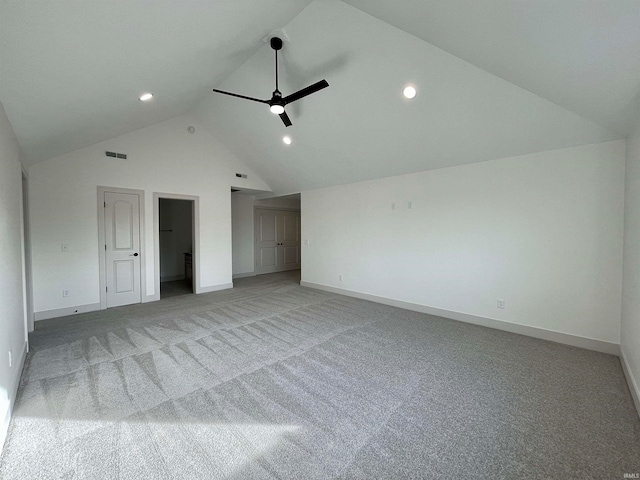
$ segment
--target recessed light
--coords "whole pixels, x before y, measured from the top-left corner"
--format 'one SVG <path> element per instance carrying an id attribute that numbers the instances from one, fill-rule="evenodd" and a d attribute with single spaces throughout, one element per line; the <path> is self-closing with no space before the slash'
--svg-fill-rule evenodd
<path id="1" fill-rule="evenodd" d="M 152 99 L 153 98 L 153 94 L 149 93 L 145 93 L 139 97 L 139 100 L 142 101 L 148 101 Z"/>
<path id="2" fill-rule="evenodd" d="M 293 142 L 292 141 L 291 137 L 287 136 L 284 136 L 283 139 L 282 139 L 285 144 L 289 145 Z"/>
<path id="3" fill-rule="evenodd" d="M 403 96 L 408 99 L 412 99 L 416 96 L 417 92 L 416 88 L 411 85 L 407 85 L 403 90 Z"/>

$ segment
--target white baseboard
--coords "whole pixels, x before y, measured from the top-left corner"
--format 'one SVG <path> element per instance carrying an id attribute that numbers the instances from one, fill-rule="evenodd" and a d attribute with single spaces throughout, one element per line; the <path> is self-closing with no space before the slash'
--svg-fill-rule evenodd
<path id="1" fill-rule="evenodd" d="M 51 310 L 45 311 L 35 312 L 34 317 L 35 321 L 43 320 L 60 317 L 100 310 L 100 303 L 93 303 L 95 304 L 90 304 Z"/>
<path id="2" fill-rule="evenodd" d="M 620 352 L 620 344 L 548 330 L 542 328 L 523 325 L 461 312 L 452 311 L 404 301 L 374 295 L 301 280 L 300 285 L 321 290 L 371 301 L 396 307 L 437 316 L 523 335 L 564 344 L 619 356 Z"/>
<path id="3" fill-rule="evenodd" d="M 225 283 L 227 284 L 222 284 L 204 287 L 201 287 L 198 292 L 198 294 L 207 293 L 233 288 L 233 283 Z"/>
<path id="4" fill-rule="evenodd" d="M 245 272 L 247 273 L 243 273 L 233 274 L 232 277 L 233 279 L 240 278 L 251 277 L 256 276 L 256 273 L 254 272 Z"/>
<path id="5" fill-rule="evenodd" d="M 631 393 L 635 406 L 639 416 L 640 416 L 640 389 L 638 384 L 628 363 L 625 353 L 624 349 L 621 345 L 620 352 L 621 352 L 620 357 L 621 364 Z"/>
<path id="6" fill-rule="evenodd" d="M 15 364 L 16 370 L 8 395 L 8 402 L 3 407 L 4 412 L 0 412 L 2 416 L 2 422 L 0 425 L 0 454 L 2 453 L 15 403 L 17 396 L 18 389 L 22 372 L 26 358 L 28 344 L 25 340 L 19 359 L 19 363 Z"/>
<path id="7" fill-rule="evenodd" d="M 184 274 L 178 274 L 176 275 L 169 275 L 161 277 L 160 280 L 162 282 L 174 281 L 183 280 L 186 278 Z"/>

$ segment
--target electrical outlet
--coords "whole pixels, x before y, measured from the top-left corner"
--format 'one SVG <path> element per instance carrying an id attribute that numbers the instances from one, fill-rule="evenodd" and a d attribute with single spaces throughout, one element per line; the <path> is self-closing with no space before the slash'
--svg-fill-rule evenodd
<path id="1" fill-rule="evenodd" d="M 344 281 L 343 280 L 343 275 L 341 274 L 340 273 L 339 277 L 338 277 L 340 282 Z"/>
<path id="2" fill-rule="evenodd" d="M 308 239 L 306 239 L 305 241 L 304 239 L 304 244 L 305 246 L 309 246 L 310 243 Z"/>
<path id="3" fill-rule="evenodd" d="M 502 309 L 506 308 L 505 307 L 505 300 L 503 299 L 498 299 L 497 302 L 497 308 Z"/>
<path id="4" fill-rule="evenodd" d="M 61 251 L 63 252 L 67 252 L 68 250 L 68 244 L 64 243 L 62 243 L 61 246 Z"/>
<path id="5" fill-rule="evenodd" d="M 69 290 L 63 290 L 62 292 L 62 296 L 65 297 L 69 297 L 70 293 Z"/>
<path id="6" fill-rule="evenodd" d="M 12 350 L 10 350 L 8 351 L 9 363 L 9 367 L 12 367 L 12 362 L 13 364 L 12 357 Z"/>
<path id="7" fill-rule="evenodd" d="M 407 207 L 408 209 L 412 209 L 412 201 L 410 200 L 408 201 L 407 202 Z"/>

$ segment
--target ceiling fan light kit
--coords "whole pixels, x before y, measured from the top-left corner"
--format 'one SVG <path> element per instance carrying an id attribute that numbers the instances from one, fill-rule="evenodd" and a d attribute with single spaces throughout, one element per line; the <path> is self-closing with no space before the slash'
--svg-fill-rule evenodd
<path id="1" fill-rule="evenodd" d="M 213 89 L 214 92 L 262 103 L 268 104 L 272 113 L 279 115 L 285 126 L 288 127 L 293 125 L 285 110 L 285 106 L 329 86 L 328 82 L 324 79 L 300 90 L 290 95 L 283 97 L 278 85 L 278 59 L 277 55 L 279 50 L 282 49 L 283 43 L 279 37 L 274 36 L 270 40 L 270 46 L 275 52 L 275 71 L 276 87 L 272 94 L 272 97 L 268 100 L 264 100 L 215 89 Z"/>
<path id="2" fill-rule="evenodd" d="M 274 103 L 270 105 L 270 111 L 275 114 L 279 114 L 277 115 L 284 113 L 285 110 L 283 105 L 279 103 Z"/>

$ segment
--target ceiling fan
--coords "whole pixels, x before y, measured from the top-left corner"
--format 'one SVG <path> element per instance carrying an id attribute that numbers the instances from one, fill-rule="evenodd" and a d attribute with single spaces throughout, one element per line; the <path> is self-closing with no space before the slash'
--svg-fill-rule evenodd
<path id="1" fill-rule="evenodd" d="M 293 125 L 285 111 L 285 106 L 329 86 L 328 82 L 324 79 L 285 97 L 284 98 L 278 88 L 278 50 L 282 49 L 283 43 L 279 37 L 271 37 L 270 42 L 271 47 L 275 52 L 275 58 L 276 88 L 269 100 L 264 100 L 215 89 L 213 91 L 219 93 L 257 102 L 268 104 L 272 113 L 279 115 L 286 127 Z"/>

